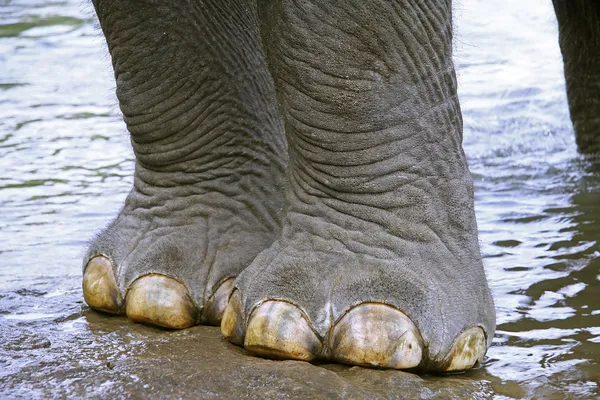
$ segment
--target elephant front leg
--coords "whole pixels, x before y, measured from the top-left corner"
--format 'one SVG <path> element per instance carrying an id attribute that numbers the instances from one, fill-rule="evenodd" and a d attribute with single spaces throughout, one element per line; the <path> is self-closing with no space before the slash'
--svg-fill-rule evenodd
<path id="1" fill-rule="evenodd" d="M 564 70 L 570 114 L 573 124 L 579 151 L 583 153 L 600 153 L 600 3 L 596 1 L 578 0 L 552 0 L 558 21 L 559 35 L 559 41 L 564 63 Z"/>
<path id="2" fill-rule="evenodd" d="M 95 0 L 94 5 L 107 41 L 115 73 L 117 97 L 130 135 L 135 159 L 134 185 L 118 217 L 93 241 L 84 260 L 83 292 L 86 302 L 94 309 L 127 316 L 136 321 L 171 328 L 183 328 L 196 324 L 219 324 L 235 278 L 259 252 L 270 245 L 280 230 L 286 150 L 281 119 L 275 108 L 273 83 L 268 71 L 259 35 L 255 4 L 251 1 L 208 0 L 187 2 Z"/>
<path id="3" fill-rule="evenodd" d="M 259 1 L 261 31 L 284 119 L 290 154 L 283 233 L 273 246 L 259 255 L 238 278 L 221 326 L 226 337 L 254 353 L 270 357 L 308 360 L 322 358 L 351 364 L 403 369 L 417 367 L 429 371 L 467 370 L 480 362 L 492 340 L 495 327 L 495 313 L 480 254 L 474 210 L 473 187 L 462 145 L 462 122 L 451 55 L 452 33 L 450 1 L 364 0 L 273 1 Z"/>

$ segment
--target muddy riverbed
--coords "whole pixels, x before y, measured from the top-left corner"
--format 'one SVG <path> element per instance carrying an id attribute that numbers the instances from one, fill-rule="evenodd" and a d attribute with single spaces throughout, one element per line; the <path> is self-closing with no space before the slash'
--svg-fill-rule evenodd
<path id="1" fill-rule="evenodd" d="M 600 396 L 600 158 L 577 155 L 568 115 L 556 29 L 550 0 L 464 0 L 455 3 L 456 27 L 455 60 L 458 70 L 465 125 L 465 148 L 476 185 L 476 207 L 484 262 L 498 310 L 498 331 L 482 368 L 460 376 L 438 377 L 337 365 L 265 360 L 252 357 L 221 339 L 218 328 L 198 327 L 174 333 L 131 323 L 122 317 L 110 317 L 91 311 L 83 304 L 81 289 L 81 260 L 87 241 L 117 213 L 132 183 L 132 154 L 116 103 L 109 60 L 90 5 L 79 1 L 0 1 L 0 399 L 8 398 L 351 398 L 499 398 L 596 398 Z"/>

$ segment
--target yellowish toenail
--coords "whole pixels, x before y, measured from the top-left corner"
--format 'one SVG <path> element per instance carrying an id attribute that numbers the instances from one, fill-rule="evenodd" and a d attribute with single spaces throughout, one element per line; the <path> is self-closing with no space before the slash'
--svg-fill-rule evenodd
<path id="1" fill-rule="evenodd" d="M 229 301 L 229 298 L 233 289 L 234 278 L 230 278 L 221 283 L 219 287 L 206 303 L 202 318 L 205 324 L 218 326 L 220 324 Z"/>
<path id="2" fill-rule="evenodd" d="M 134 321 L 173 329 L 181 329 L 189 327 L 195 324 L 197 316 L 196 308 L 191 299 L 185 286 L 173 278 L 157 274 L 141 276 L 129 288 L 126 298 L 126 315 Z"/>
<path id="3" fill-rule="evenodd" d="M 244 337 L 244 333 L 242 309 L 241 297 L 239 291 L 235 290 L 231 295 L 223 316 L 221 323 L 221 332 L 229 341 L 238 345 L 243 345 Z"/>
<path id="4" fill-rule="evenodd" d="M 481 363 L 485 354 L 487 348 L 485 335 L 483 330 L 479 327 L 475 327 L 467 330 L 460 334 L 456 340 L 447 358 L 448 365 L 444 370 L 448 372 L 453 371 L 463 371 L 471 369 Z"/>
<path id="5" fill-rule="evenodd" d="M 110 313 L 117 314 L 121 314 L 122 298 L 118 290 L 111 263 L 106 257 L 98 256 L 91 259 L 88 263 L 84 271 L 83 278 L 83 290 L 84 298 L 87 304 L 94 309 Z"/>
<path id="6" fill-rule="evenodd" d="M 244 346 L 249 352 L 271 358 L 294 359 L 308 361 L 312 360 L 320 352 L 322 345 L 303 314 L 297 306 L 281 301 L 267 301 L 254 310 L 249 321 L 244 342 Z"/>
<path id="7" fill-rule="evenodd" d="M 383 368 L 406 369 L 418 366 L 422 358 L 422 339 L 415 325 L 404 313 L 388 305 L 377 303 L 363 303 L 353 308 L 343 316 L 334 328 L 332 348 L 332 358 L 341 362 L 356 365 L 374 366 Z"/>

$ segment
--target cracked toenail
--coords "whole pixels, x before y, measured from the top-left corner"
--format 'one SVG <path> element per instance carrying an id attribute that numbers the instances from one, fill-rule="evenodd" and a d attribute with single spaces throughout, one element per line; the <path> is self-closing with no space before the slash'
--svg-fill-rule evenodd
<path id="1" fill-rule="evenodd" d="M 122 299 L 118 290 L 111 263 L 106 257 L 100 256 L 96 256 L 89 261 L 84 271 L 83 278 L 83 290 L 84 298 L 87 304 L 94 309 L 110 313 L 117 314 L 121 314 Z"/>
<path id="2" fill-rule="evenodd" d="M 218 288 L 206 303 L 202 318 L 205 324 L 219 326 L 222 319 L 229 300 L 229 298 L 233 289 L 233 283 L 236 278 L 229 278 L 220 284 Z"/>
<path id="3" fill-rule="evenodd" d="M 243 345 L 244 338 L 241 296 L 238 290 L 234 290 L 230 297 L 221 322 L 221 332 L 229 341 L 238 345 Z"/>
<path id="4" fill-rule="evenodd" d="M 310 361 L 321 351 L 322 345 L 317 336 L 311 328 L 307 320 L 298 307 L 289 303 L 281 301 L 268 301 L 261 304 L 251 315 L 245 335 L 244 346 L 249 352 L 266 357 Z"/>
<path id="5" fill-rule="evenodd" d="M 347 312 L 334 327 L 332 349 L 332 358 L 344 363 L 386 368 L 405 369 L 416 367 L 420 364 L 422 357 L 422 339 L 415 325 L 404 313 L 388 305 L 375 303 L 363 303 Z"/>
<path id="6" fill-rule="evenodd" d="M 481 363 L 486 351 L 486 340 L 484 332 L 480 327 L 474 327 L 465 331 L 458 336 L 446 359 L 447 366 L 444 370 L 448 372 L 455 371 L 462 371 L 472 369 Z"/>
<path id="7" fill-rule="evenodd" d="M 191 300 L 186 287 L 175 279 L 160 274 L 153 274 L 140 277 L 130 286 L 126 296 L 126 315 L 134 321 L 173 329 L 182 329 L 194 325 L 197 315 L 196 308 Z"/>

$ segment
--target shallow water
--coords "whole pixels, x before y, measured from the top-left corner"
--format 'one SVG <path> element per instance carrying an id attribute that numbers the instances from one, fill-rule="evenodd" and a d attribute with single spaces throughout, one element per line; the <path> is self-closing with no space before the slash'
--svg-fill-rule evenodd
<path id="1" fill-rule="evenodd" d="M 87 241 L 116 214 L 130 187 L 133 162 L 128 137 L 116 104 L 110 64 L 102 37 L 96 28 L 91 6 L 76 1 L 0 1 L 0 393 L 14 397 L 104 395 L 120 383 L 124 394 L 147 390 L 142 362 L 119 367 L 118 361 L 148 351 L 144 357 L 169 360 L 168 354 L 151 348 L 159 343 L 169 346 L 189 336 L 215 335 L 211 328 L 195 328 L 188 333 L 170 333 L 131 324 L 122 318 L 104 318 L 84 307 L 80 288 L 81 258 Z M 446 385 L 469 385 L 468 397 L 529 398 L 600 397 L 600 158 L 578 156 L 569 122 L 555 22 L 550 0 L 463 0 L 456 5 L 455 53 L 465 125 L 464 144 L 476 185 L 476 207 L 484 262 L 498 311 L 498 331 L 483 368 L 455 379 L 426 377 L 423 384 L 441 396 Z M 85 380 L 115 362 L 110 371 L 132 372 L 93 382 Z M 348 380 L 354 369 L 331 366 L 322 368 Z M 216 362 L 235 350 L 220 342 L 223 349 Z M 151 393 L 186 397 L 190 392 L 158 392 Z M 360 383 L 367 393 L 377 388 Z M 186 366 L 186 359 L 173 357 Z M 380 371 L 377 380 L 389 373 Z M 130 368 L 142 368 L 138 374 Z"/>

